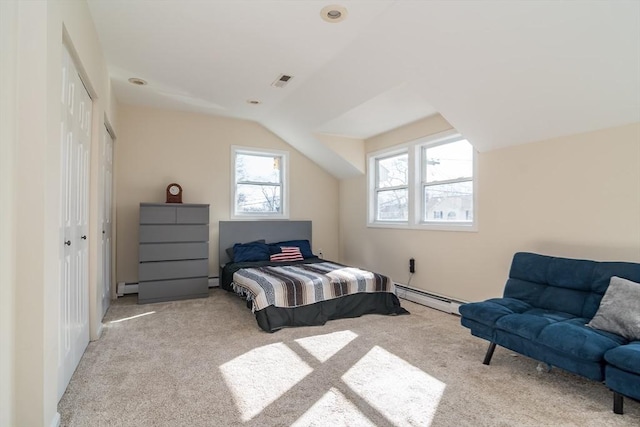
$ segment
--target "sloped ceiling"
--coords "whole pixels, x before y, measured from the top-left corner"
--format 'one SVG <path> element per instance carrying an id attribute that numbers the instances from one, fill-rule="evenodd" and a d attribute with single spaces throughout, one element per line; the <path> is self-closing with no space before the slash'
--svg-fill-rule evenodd
<path id="1" fill-rule="evenodd" d="M 431 115 L 439 113 L 481 151 L 640 121 L 640 1 L 423 1 L 407 0 L 341 1 L 348 15 L 340 24 L 322 21 L 319 11 L 332 2 L 316 1 L 88 0 L 89 6 L 106 56 L 116 95 L 120 102 L 205 113 L 257 121 L 337 177 L 344 178 L 363 172 L 316 137 L 325 134 L 353 139 L 354 143 Z M 271 85 L 282 73 L 294 76 L 283 89 Z M 131 77 L 143 78 L 149 85 L 136 87 L 126 81 Z M 259 100 L 258 106 L 246 101 Z"/>

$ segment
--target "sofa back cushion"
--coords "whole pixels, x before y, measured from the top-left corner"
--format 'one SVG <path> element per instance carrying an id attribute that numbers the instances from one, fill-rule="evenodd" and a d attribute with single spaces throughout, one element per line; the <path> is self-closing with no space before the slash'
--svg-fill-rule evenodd
<path id="1" fill-rule="evenodd" d="M 640 281 L 640 264 L 625 262 L 602 262 L 554 257 L 531 253 L 519 252 L 514 255 L 507 283 L 504 290 L 504 297 L 517 298 L 539 308 L 569 313 L 582 318 L 591 319 L 595 314 L 612 276 L 622 277 L 634 281 Z"/>

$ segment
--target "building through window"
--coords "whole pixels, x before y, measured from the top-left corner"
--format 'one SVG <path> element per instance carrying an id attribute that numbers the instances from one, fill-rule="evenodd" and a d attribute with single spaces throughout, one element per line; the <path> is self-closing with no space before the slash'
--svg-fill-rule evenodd
<path id="1" fill-rule="evenodd" d="M 473 230 L 476 226 L 474 218 L 476 173 L 475 150 L 469 142 L 461 136 L 448 134 L 420 140 L 398 147 L 370 154 L 368 158 L 369 206 L 368 225 L 376 227 L 398 227 Z"/>

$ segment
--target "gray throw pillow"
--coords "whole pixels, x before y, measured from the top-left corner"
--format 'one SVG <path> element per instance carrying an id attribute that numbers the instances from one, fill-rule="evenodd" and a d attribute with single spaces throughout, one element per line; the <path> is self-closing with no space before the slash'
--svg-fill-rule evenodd
<path id="1" fill-rule="evenodd" d="M 620 277 L 613 276 L 594 317 L 586 326 L 605 331 L 611 332 L 624 337 L 631 341 L 640 340 L 640 284 Z"/>

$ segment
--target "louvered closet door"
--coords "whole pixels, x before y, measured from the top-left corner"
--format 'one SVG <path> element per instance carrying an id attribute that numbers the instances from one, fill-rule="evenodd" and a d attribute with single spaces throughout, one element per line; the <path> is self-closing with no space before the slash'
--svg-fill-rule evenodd
<path id="1" fill-rule="evenodd" d="M 89 342 L 88 283 L 88 207 L 89 161 L 92 101 L 84 86 L 67 50 L 63 47 L 62 72 L 61 163 L 61 222 L 60 227 L 61 265 L 60 315 L 58 378 L 58 398 L 61 398 Z"/>

